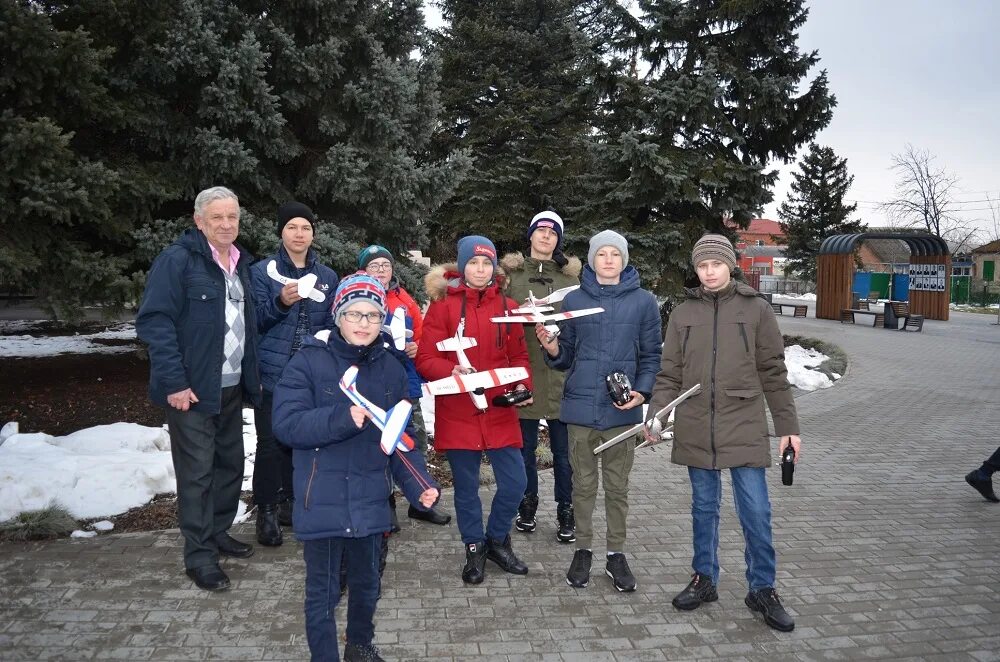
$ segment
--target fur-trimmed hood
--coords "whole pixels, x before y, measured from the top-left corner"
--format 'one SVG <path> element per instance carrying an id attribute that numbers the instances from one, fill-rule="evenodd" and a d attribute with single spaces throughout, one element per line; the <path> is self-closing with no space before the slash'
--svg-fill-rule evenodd
<path id="1" fill-rule="evenodd" d="M 526 260 L 525 256 L 520 252 L 507 253 L 499 262 L 502 269 L 508 273 L 512 273 L 523 270 Z M 568 261 L 560 270 L 564 275 L 575 278 L 579 278 L 582 271 L 582 263 L 580 259 L 574 256 L 566 256 Z"/>
<path id="2" fill-rule="evenodd" d="M 449 286 L 456 287 L 464 284 L 458 271 L 457 261 L 433 266 L 424 278 L 425 290 L 431 302 L 444 299 L 447 295 Z M 505 287 L 507 278 L 503 268 L 499 266 L 495 269 L 494 282 L 499 285 L 501 290 Z"/>

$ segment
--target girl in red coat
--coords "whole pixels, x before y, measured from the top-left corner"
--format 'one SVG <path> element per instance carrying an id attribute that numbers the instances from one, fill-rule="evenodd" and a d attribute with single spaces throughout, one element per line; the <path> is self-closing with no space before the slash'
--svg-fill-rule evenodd
<path id="1" fill-rule="evenodd" d="M 468 393 L 436 397 L 435 405 L 434 448 L 446 454 L 453 474 L 456 516 L 466 551 L 466 563 L 461 574 L 465 582 L 475 584 L 483 582 L 487 557 L 504 570 L 514 574 L 527 574 L 528 569 L 512 551 L 509 533 L 526 485 L 526 475 L 520 451 L 522 441 L 518 417 L 513 408 L 490 405 L 484 413 L 477 409 Z M 502 315 L 518 305 L 501 294 L 502 275 L 497 266 L 496 249 L 490 240 L 481 236 L 468 236 L 458 240 L 458 265 L 437 266 L 428 273 L 424 283 L 431 303 L 424 320 L 423 335 L 415 361 L 420 375 L 429 381 L 472 372 L 460 365 L 455 352 L 438 350 L 437 343 L 455 335 L 460 323 L 464 322 L 464 337 L 476 339 L 477 345 L 464 350 L 471 364 L 478 371 L 506 367 L 523 367 L 530 370 L 525 338 L 521 324 L 495 324 L 489 318 Z M 489 458 L 496 480 L 496 491 L 484 532 L 479 473 L 484 451 Z M 486 390 L 486 402 L 503 393 L 504 386 Z M 517 387 L 530 389 L 530 382 Z"/>

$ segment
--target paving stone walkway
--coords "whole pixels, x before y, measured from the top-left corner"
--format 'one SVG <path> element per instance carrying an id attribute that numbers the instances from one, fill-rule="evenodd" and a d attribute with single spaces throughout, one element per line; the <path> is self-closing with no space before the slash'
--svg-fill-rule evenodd
<path id="1" fill-rule="evenodd" d="M 530 536 L 515 534 L 514 547 L 531 568 L 528 577 L 510 577 L 489 564 L 486 582 L 466 588 L 459 577 L 463 553 L 456 526 L 437 527 L 404 519 L 403 530 L 394 540 L 376 623 L 377 642 L 387 660 L 677 660 L 686 659 L 829 660 L 885 659 L 1000 660 L 1000 505 L 985 502 L 962 479 L 1000 444 L 1000 330 L 989 316 L 956 313 L 950 322 L 926 321 L 923 333 L 904 333 L 811 319 L 779 318 L 784 332 L 832 340 L 851 357 L 848 372 L 834 388 L 798 398 L 804 445 L 794 487 L 780 486 L 780 472 L 770 471 L 780 595 L 798 622 L 789 635 L 771 631 L 744 607 L 743 545 L 729 493 L 725 493 L 720 551 L 723 568 L 719 601 L 688 614 L 674 611 L 669 600 L 688 580 L 691 549 L 689 494 L 685 470 L 670 464 L 667 451 L 639 451 L 632 479 L 628 554 L 640 588 L 633 594 L 616 593 L 598 562 L 589 588 L 573 590 L 563 580 L 574 549 L 555 542 L 551 476 L 543 473 L 538 532 Z M 200 592 L 182 575 L 180 535 L 172 531 L 0 546 L 0 660 L 83 659 L 160 660 L 308 660 L 302 616 L 304 570 L 299 546 L 293 542 L 275 550 L 259 548 L 251 560 L 223 562 L 235 585 L 224 595 Z M 595 543 L 595 556 L 604 555 L 600 537 Z M 252 525 L 237 530 L 251 540 Z M 597 532 L 605 523 L 598 507 Z"/>

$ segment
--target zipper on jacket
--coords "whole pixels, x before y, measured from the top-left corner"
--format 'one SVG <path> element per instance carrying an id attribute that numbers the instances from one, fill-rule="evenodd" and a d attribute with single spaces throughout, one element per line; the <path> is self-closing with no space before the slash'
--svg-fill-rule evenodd
<path id="1" fill-rule="evenodd" d="M 749 354 L 750 350 L 748 341 L 748 337 L 745 328 L 745 323 L 740 321 L 739 326 L 740 334 L 742 338 L 746 353 Z"/>
<path id="2" fill-rule="evenodd" d="M 308 481 L 303 504 L 304 510 L 309 510 L 309 501 L 314 478 L 317 470 L 317 459 L 314 454 L 310 475 Z"/>
<path id="3" fill-rule="evenodd" d="M 691 330 L 691 326 L 685 327 L 685 332 L 683 341 L 682 346 L 682 360 L 686 353 L 686 348 Z"/>
<path id="4" fill-rule="evenodd" d="M 712 468 L 717 470 L 717 452 L 715 442 L 715 424 L 716 402 L 716 369 L 718 338 L 718 295 L 714 295 L 713 343 L 710 398 L 710 444 L 712 455 Z"/>

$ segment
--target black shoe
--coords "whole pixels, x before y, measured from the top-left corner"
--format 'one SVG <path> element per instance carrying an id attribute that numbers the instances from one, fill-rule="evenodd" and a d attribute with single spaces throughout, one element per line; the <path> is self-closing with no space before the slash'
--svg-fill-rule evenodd
<path id="1" fill-rule="evenodd" d="M 587 586 L 589 582 L 590 571 L 592 563 L 592 551 L 585 549 L 577 549 L 575 553 L 568 572 L 567 571 L 566 580 L 569 585 L 575 588 L 583 588 Z"/>
<path id="2" fill-rule="evenodd" d="M 239 541 L 232 537 L 226 532 L 215 535 L 215 541 L 220 555 L 237 558 L 247 558 L 253 555 L 253 549 L 252 545 Z"/>
<path id="3" fill-rule="evenodd" d="M 793 630 L 795 625 L 793 618 L 787 613 L 781 604 L 776 591 L 772 588 L 765 588 L 754 591 L 750 591 L 745 598 L 746 605 L 753 611 L 762 613 L 766 624 L 772 628 L 784 632 L 789 632 Z"/>
<path id="4" fill-rule="evenodd" d="M 495 562 L 500 568 L 509 573 L 520 575 L 524 575 L 528 574 L 528 567 L 518 559 L 512 549 L 510 535 L 508 534 L 501 543 L 488 539 L 486 543 L 486 551 L 487 558 Z"/>
<path id="5" fill-rule="evenodd" d="M 217 563 L 196 568 L 186 570 L 187 576 L 192 579 L 198 588 L 209 591 L 221 591 L 230 588 L 230 580 Z"/>
<path id="6" fill-rule="evenodd" d="M 385 662 L 384 658 L 381 657 L 377 648 L 373 645 L 365 645 L 346 643 L 343 658 L 344 662 Z"/>
<path id="7" fill-rule="evenodd" d="M 449 524 L 451 520 L 451 516 L 447 514 L 441 513 L 432 508 L 425 511 L 419 509 L 412 505 L 408 507 L 408 518 L 424 521 L 438 525 L 445 525 Z"/>
<path id="8" fill-rule="evenodd" d="M 624 553 L 615 553 L 607 556 L 606 569 L 606 574 L 611 578 L 616 589 L 621 592 L 631 592 L 636 590 L 636 582 L 635 578 L 631 572 Z"/>
<path id="9" fill-rule="evenodd" d="M 557 529 L 556 538 L 559 543 L 571 543 L 576 541 L 575 530 L 575 518 L 572 504 L 560 504 L 557 508 Z"/>
<path id="10" fill-rule="evenodd" d="M 273 547 L 282 545 L 283 541 L 282 531 L 278 519 L 278 514 L 279 506 L 276 504 L 263 504 L 258 506 L 256 525 L 256 534 L 258 543 L 264 546 Z"/>
<path id="11" fill-rule="evenodd" d="M 293 523 L 294 498 L 290 497 L 283 501 L 279 502 L 278 507 L 278 523 L 282 526 L 287 527 L 291 527 Z"/>
<path id="12" fill-rule="evenodd" d="M 390 533 L 397 533 L 401 531 L 396 510 L 395 494 L 390 494 L 388 501 L 390 509 L 391 520 Z"/>
<path id="13" fill-rule="evenodd" d="M 988 501 L 996 503 L 1000 501 L 994 492 L 992 484 L 992 477 L 984 475 L 981 471 L 977 469 L 965 476 L 966 482 L 975 489 Z"/>
<path id="14" fill-rule="evenodd" d="M 485 575 L 486 553 L 486 546 L 484 542 L 479 542 L 466 545 L 466 562 L 462 572 L 462 578 L 464 582 L 471 584 L 480 584 L 484 579 Z"/>
<path id="15" fill-rule="evenodd" d="M 699 573 L 695 573 L 690 584 L 672 599 L 672 605 L 677 609 L 687 611 L 696 609 L 703 603 L 713 602 L 718 600 L 717 590 L 709 575 Z"/>
<path id="16" fill-rule="evenodd" d="M 537 494 L 525 494 L 520 503 L 518 509 L 518 514 L 515 520 L 515 527 L 518 531 L 526 533 L 531 533 L 535 531 L 536 527 L 535 515 L 537 510 L 538 502 L 538 498 Z"/>

